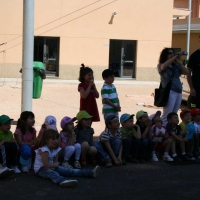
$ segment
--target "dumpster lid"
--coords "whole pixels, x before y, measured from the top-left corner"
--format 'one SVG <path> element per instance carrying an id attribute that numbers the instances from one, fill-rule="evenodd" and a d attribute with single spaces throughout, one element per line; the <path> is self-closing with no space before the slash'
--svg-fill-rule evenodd
<path id="1" fill-rule="evenodd" d="M 33 68 L 36 69 L 40 69 L 45 70 L 44 65 L 43 63 L 38 61 L 34 61 L 33 64 Z"/>

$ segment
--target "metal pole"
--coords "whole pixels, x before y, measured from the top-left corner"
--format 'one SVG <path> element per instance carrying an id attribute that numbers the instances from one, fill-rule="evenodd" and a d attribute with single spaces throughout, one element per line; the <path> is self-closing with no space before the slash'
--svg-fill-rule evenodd
<path id="1" fill-rule="evenodd" d="M 191 10 L 192 4 L 192 0 L 188 0 L 188 9 L 190 12 L 190 14 L 188 16 L 188 20 L 187 35 L 187 44 L 186 49 L 188 53 L 187 58 L 188 60 L 189 58 L 190 44 L 190 30 L 191 18 L 191 14 L 192 8 Z"/>
<path id="2" fill-rule="evenodd" d="M 21 101 L 22 105 L 21 107 L 21 111 L 32 111 L 32 103 L 33 83 L 33 51 L 34 45 L 33 47 L 34 41 L 34 0 L 23 0 L 23 42 L 22 63 L 22 97 Z"/>

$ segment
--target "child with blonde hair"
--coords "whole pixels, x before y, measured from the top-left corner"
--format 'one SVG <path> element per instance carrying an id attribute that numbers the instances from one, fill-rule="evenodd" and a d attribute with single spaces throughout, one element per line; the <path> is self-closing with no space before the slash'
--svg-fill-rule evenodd
<path id="1" fill-rule="evenodd" d="M 101 167 L 97 166 L 92 170 L 84 170 L 68 168 L 59 165 L 58 159 L 58 155 L 61 150 L 61 149 L 58 145 L 58 143 L 59 135 L 57 131 L 51 129 L 47 129 L 44 133 L 41 138 L 39 145 L 39 149 L 36 150 L 36 156 L 34 166 L 34 170 L 37 176 L 43 177 L 44 178 L 49 179 L 53 182 L 60 185 L 61 187 L 65 187 L 74 186 L 79 182 L 76 180 L 71 180 L 64 177 L 70 176 L 71 178 L 72 176 L 77 177 L 91 177 L 95 178 L 98 176 L 100 168 Z"/>

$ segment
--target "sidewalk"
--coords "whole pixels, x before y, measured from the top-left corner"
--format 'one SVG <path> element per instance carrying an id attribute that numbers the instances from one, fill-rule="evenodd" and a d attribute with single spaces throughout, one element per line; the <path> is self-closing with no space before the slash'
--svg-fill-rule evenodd
<path id="1" fill-rule="evenodd" d="M 35 121 L 36 119 L 35 127 L 38 132 L 44 120 L 47 115 L 54 115 L 57 119 L 57 126 L 60 131 L 60 120 L 65 116 L 75 117 L 79 109 L 79 103 L 80 95 L 77 89 L 78 84 L 78 80 L 68 80 L 50 79 L 46 79 L 43 83 L 43 88 L 41 98 L 37 99 L 33 99 L 33 107 L 32 109 L 35 115 Z M 140 110 L 144 110 L 151 114 L 155 112 L 158 108 L 153 107 L 153 97 L 150 95 L 154 92 L 154 88 L 160 84 L 156 82 L 143 82 L 132 80 L 122 80 L 116 79 L 114 83 L 117 89 L 119 96 L 122 112 L 119 114 L 126 113 L 136 114 L 136 112 Z M 21 111 L 21 79 L 18 79 L 17 85 L 16 83 L 17 79 L 6 79 L 4 84 L 4 79 L 0 79 L 0 114 L 6 114 L 15 120 L 19 118 Z M 94 128 L 96 137 L 102 132 L 105 127 L 103 117 L 101 113 L 102 108 L 101 97 L 97 100 L 101 121 L 99 122 L 93 123 L 92 127 Z M 100 94 L 101 88 L 103 84 L 103 81 L 96 81 L 97 88 Z M 138 103 L 144 103 L 145 107 L 136 105 Z M 12 131 L 15 131 L 15 126 L 12 126 Z"/>

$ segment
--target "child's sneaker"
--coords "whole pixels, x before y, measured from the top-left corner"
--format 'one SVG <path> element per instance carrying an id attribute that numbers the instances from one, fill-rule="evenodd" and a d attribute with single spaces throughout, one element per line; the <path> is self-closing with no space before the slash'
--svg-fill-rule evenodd
<path id="1" fill-rule="evenodd" d="M 74 167 L 78 169 L 81 169 L 81 165 L 80 165 L 79 161 L 75 161 L 74 163 Z"/>
<path id="2" fill-rule="evenodd" d="M 11 169 L 15 171 L 13 172 L 17 174 L 21 173 L 21 172 L 17 166 L 12 166 Z"/>
<path id="3" fill-rule="evenodd" d="M 155 162 L 159 161 L 155 153 L 153 154 L 152 155 L 152 159 L 151 160 Z"/>
<path id="4" fill-rule="evenodd" d="M 62 165 L 62 167 L 69 168 L 74 168 L 67 162 L 63 162 Z"/>
<path id="5" fill-rule="evenodd" d="M 105 166 L 108 168 L 113 166 L 111 160 L 109 159 L 108 158 L 105 162 Z"/>
<path id="6" fill-rule="evenodd" d="M 173 161 L 175 160 L 168 155 L 164 155 L 163 158 L 164 161 Z"/>
<path id="7" fill-rule="evenodd" d="M 27 166 L 22 166 L 21 170 L 22 170 L 23 173 L 29 173 L 29 170 Z"/>
<path id="8" fill-rule="evenodd" d="M 191 161 L 195 161 L 196 160 L 195 157 L 191 157 L 191 159 L 190 157 Z"/>
<path id="9" fill-rule="evenodd" d="M 66 180 L 60 183 L 61 188 L 62 187 L 70 187 L 74 186 L 78 184 L 78 181 L 76 180 Z"/>
<path id="10" fill-rule="evenodd" d="M 100 169 L 100 166 L 97 165 L 93 170 L 93 176 L 94 178 L 98 177 Z"/>

